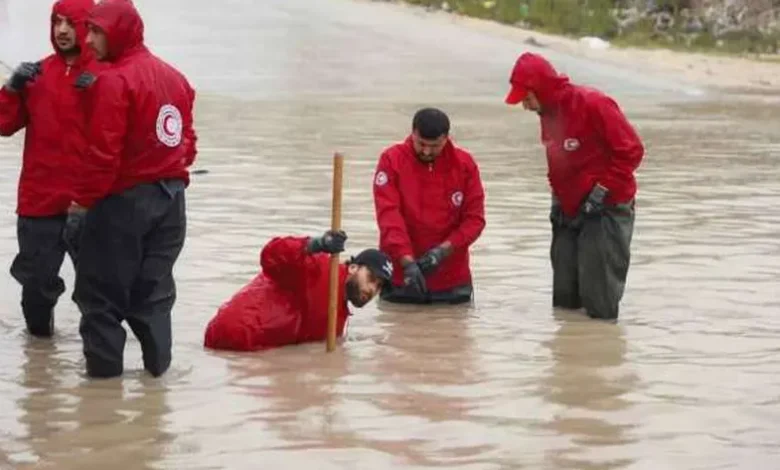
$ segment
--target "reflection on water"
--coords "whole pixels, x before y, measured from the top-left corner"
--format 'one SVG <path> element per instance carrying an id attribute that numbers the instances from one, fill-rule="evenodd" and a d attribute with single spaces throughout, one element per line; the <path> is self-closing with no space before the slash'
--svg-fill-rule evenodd
<path id="1" fill-rule="evenodd" d="M 348 0 L 230 0 L 215 15 L 212 2 L 138 0 L 154 50 L 182 67 L 198 86 L 199 167 L 210 172 L 194 176 L 189 192 L 189 236 L 176 271 L 180 296 L 174 312 L 174 362 L 169 374 L 157 382 L 143 375 L 139 344 L 130 336 L 123 380 L 89 382 L 84 378 L 77 312 L 66 292 L 57 308 L 57 337 L 49 343 L 25 339 L 17 286 L 10 275 L 0 276 L 4 310 L 0 316 L 0 468 L 144 468 L 199 469 L 315 466 L 319 469 L 365 468 L 542 469 L 660 469 L 775 468 L 780 456 L 779 316 L 780 226 L 778 107 L 729 98 L 668 106 L 659 100 L 677 100 L 666 82 L 558 55 L 553 58 L 574 77 L 614 92 L 647 142 L 647 157 L 641 168 L 634 250 L 620 322 L 614 326 L 551 310 L 550 303 L 548 191 L 537 117 L 502 105 L 509 65 L 522 47 L 486 33 L 461 30 L 445 21 Z M 218 307 L 257 272 L 259 249 L 272 235 L 319 233 L 329 225 L 331 155 L 336 150 L 345 151 L 344 226 L 349 254 L 377 243 L 370 184 L 378 155 L 384 147 L 407 136 L 414 111 L 424 105 L 438 105 L 450 114 L 455 139 L 476 155 L 487 191 L 487 228 L 472 250 L 476 292 L 474 307 L 424 309 L 372 305 L 353 312 L 344 344 L 326 356 L 323 344 L 303 345 L 260 354 L 220 354 L 202 349 L 203 329 Z M 22 136 L 0 142 L 0 258 L 10 263 L 16 251 L 14 206 Z M 10 21 L 30 21 L 30 28 L 13 32 L 33 38 L 15 51 L 27 58 L 46 48 L 46 36 L 32 37 L 48 19 L 48 0 L 7 0 Z M 66 262 L 62 273 L 72 287 L 72 267 Z"/>
<path id="2" fill-rule="evenodd" d="M 168 411 L 165 388 L 153 380 L 145 378 L 134 384 L 123 383 L 117 380 L 91 381 L 75 376 L 74 371 L 68 364 L 68 360 L 56 346 L 47 341 L 28 339 L 25 344 L 20 385 L 28 391 L 17 401 L 17 408 L 20 412 L 17 422 L 26 429 L 26 446 L 13 456 L 17 469 L 51 467 L 60 469 L 105 468 L 121 463 L 121 468 L 142 470 L 155 468 L 170 437 L 164 430 L 164 420 Z"/>
<path id="3" fill-rule="evenodd" d="M 607 469 L 628 468 L 635 461 L 631 458 L 619 457 L 623 452 L 612 450 L 629 447 L 638 440 L 632 436 L 632 430 L 638 424 L 620 423 L 620 416 L 630 409 L 633 404 L 625 397 L 636 388 L 637 376 L 625 370 L 626 343 L 622 326 L 590 320 L 583 316 L 561 314 L 560 325 L 552 338 L 542 343 L 551 351 L 553 362 L 548 374 L 540 383 L 543 395 L 549 402 L 560 406 L 546 427 L 558 434 L 568 438 L 567 447 L 550 449 L 548 455 L 552 468 L 600 468 Z"/>

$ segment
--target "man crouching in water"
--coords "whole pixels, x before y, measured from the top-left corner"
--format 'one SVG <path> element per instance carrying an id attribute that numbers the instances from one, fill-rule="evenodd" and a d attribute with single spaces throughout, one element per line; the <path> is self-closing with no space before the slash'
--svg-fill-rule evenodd
<path id="1" fill-rule="evenodd" d="M 208 325 L 205 334 L 205 348 L 239 351 L 255 351 L 295 344 L 325 340 L 327 333 L 327 317 L 329 298 L 329 254 L 343 252 L 347 236 L 343 231 L 329 231 L 319 237 L 300 237 L 290 236 L 273 238 L 262 250 L 260 256 L 261 272 L 227 302 L 223 304 Z M 366 249 L 339 267 L 337 323 L 337 336 L 342 337 L 349 312 L 347 301 L 359 309 L 370 302 L 392 278 L 392 263 L 387 255 L 377 249 Z"/>

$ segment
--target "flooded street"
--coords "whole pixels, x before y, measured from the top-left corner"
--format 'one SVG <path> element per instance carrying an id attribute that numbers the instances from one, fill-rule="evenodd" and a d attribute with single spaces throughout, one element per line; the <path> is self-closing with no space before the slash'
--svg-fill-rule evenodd
<path id="1" fill-rule="evenodd" d="M 711 93 L 668 77 L 655 77 L 549 52 L 548 57 L 577 82 L 597 85 L 617 98 L 646 142 L 647 154 L 638 174 L 639 190 L 631 267 L 619 324 L 607 324 L 551 309 L 547 172 L 536 116 L 502 104 L 511 65 L 526 45 L 385 5 L 338 0 L 135 0 L 145 20 L 149 48 L 185 71 L 197 89 L 198 170 L 188 191 L 188 240 L 176 268 L 179 293 L 174 313 L 174 363 L 160 381 L 144 375 L 139 343 L 129 334 L 123 380 L 91 381 L 85 379 L 77 310 L 71 299 L 74 270 L 67 260 L 62 271 L 68 288 L 56 310 L 56 337 L 50 341 L 27 339 L 19 303 L 20 288 L 7 272 L 16 251 L 14 208 L 22 138 L 0 140 L 0 261 L 0 469 L 253 469 L 257 468 L 380 469 L 768 469 L 780 467 L 780 149 L 778 106 Z M 213 353 L 202 348 L 204 328 L 218 307 L 257 273 L 260 247 L 275 234 L 319 234 L 330 225 L 332 152 L 345 152 L 344 222 L 349 255 L 378 243 L 371 193 L 373 170 L 381 150 L 409 133 L 413 111 L 427 104 L 443 108 L 452 119 L 454 139 L 476 155 L 487 192 L 487 228 L 471 252 L 476 291 L 474 308 L 400 309 L 374 303 L 353 312 L 344 344 L 326 356 L 324 342 L 254 354 Z M 49 0 L 0 0 L 13 36 L 30 42 L 7 50 L 6 64 L 47 54 Z"/>

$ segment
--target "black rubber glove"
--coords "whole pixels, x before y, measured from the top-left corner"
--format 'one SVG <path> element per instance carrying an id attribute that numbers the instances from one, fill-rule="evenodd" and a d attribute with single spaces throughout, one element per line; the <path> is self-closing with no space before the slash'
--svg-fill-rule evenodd
<path id="1" fill-rule="evenodd" d="M 418 266 L 423 273 L 427 274 L 435 270 L 447 256 L 445 249 L 440 246 L 427 251 L 417 262 Z"/>
<path id="2" fill-rule="evenodd" d="M 581 211 L 586 216 L 602 215 L 604 208 L 604 201 L 608 193 L 607 189 L 600 185 L 596 184 L 592 189 L 582 206 Z"/>
<path id="3" fill-rule="evenodd" d="M 41 70 L 40 63 L 23 62 L 16 68 L 6 83 L 6 87 L 13 92 L 18 92 L 24 89 L 25 85 L 39 74 Z"/>
<path id="4" fill-rule="evenodd" d="M 417 262 L 411 262 L 404 266 L 404 285 L 409 291 L 417 295 L 422 296 L 427 293 L 427 288 L 424 275 Z"/>
<path id="5" fill-rule="evenodd" d="M 79 75 L 74 83 L 75 88 L 84 89 L 88 88 L 95 82 L 96 78 L 94 75 L 89 72 L 85 71 Z"/>
<path id="6" fill-rule="evenodd" d="M 320 237 L 311 237 L 308 244 L 308 251 L 311 253 L 317 253 L 324 252 L 333 254 L 343 252 L 347 238 L 345 231 L 334 231 L 330 230 Z"/>
<path id="7" fill-rule="evenodd" d="M 607 193 L 607 189 L 597 184 L 592 189 L 585 201 L 581 205 L 577 215 L 570 223 L 569 226 L 574 229 L 580 229 L 582 226 L 586 218 L 591 218 L 600 216 L 604 210 L 604 203 Z"/>

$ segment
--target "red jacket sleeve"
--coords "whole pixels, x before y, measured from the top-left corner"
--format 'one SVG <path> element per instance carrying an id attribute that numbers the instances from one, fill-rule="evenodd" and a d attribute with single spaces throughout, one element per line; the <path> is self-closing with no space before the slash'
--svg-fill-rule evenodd
<path id="1" fill-rule="evenodd" d="M 599 183 L 609 190 L 615 183 L 631 177 L 642 161 L 644 154 L 644 147 L 636 132 L 614 100 L 606 96 L 601 96 L 594 104 L 596 116 L 594 120 L 599 128 L 611 155 L 611 161 L 606 173 Z"/>
<path id="2" fill-rule="evenodd" d="M 188 86 L 190 107 L 183 119 L 183 143 L 185 146 L 185 167 L 191 166 L 194 162 L 197 155 L 197 136 L 194 128 L 193 117 L 196 94 L 195 90 Z"/>
<path id="3" fill-rule="evenodd" d="M 304 275 L 313 259 L 312 255 L 308 253 L 307 248 L 309 237 L 275 237 L 266 244 L 260 253 L 260 264 L 265 275 L 284 287 L 291 288 L 304 280 Z"/>
<path id="4" fill-rule="evenodd" d="M 394 260 L 398 260 L 404 256 L 414 256 L 411 243 L 404 220 L 401 214 L 401 199 L 398 184 L 398 175 L 390 160 L 389 154 L 385 152 L 381 156 L 374 176 L 373 193 L 376 217 L 380 235 L 380 244 L 385 252 Z"/>
<path id="5" fill-rule="evenodd" d="M 448 238 L 454 249 L 461 249 L 466 248 L 476 241 L 481 234 L 486 224 L 485 215 L 485 196 L 484 189 L 477 163 L 471 161 L 468 168 L 467 181 L 463 196 L 461 224 Z"/>
<path id="6" fill-rule="evenodd" d="M 0 136 L 8 137 L 13 135 L 21 129 L 25 127 L 27 123 L 27 114 L 21 94 L 12 92 L 3 87 L 0 91 Z"/>
<path id="7" fill-rule="evenodd" d="M 126 85 L 122 77 L 109 73 L 100 75 L 90 90 L 91 98 L 91 106 L 87 128 L 88 147 L 83 160 L 83 170 L 74 200 L 81 206 L 90 207 L 98 200 L 106 196 L 117 178 L 123 152 L 128 120 L 129 103 Z"/>

